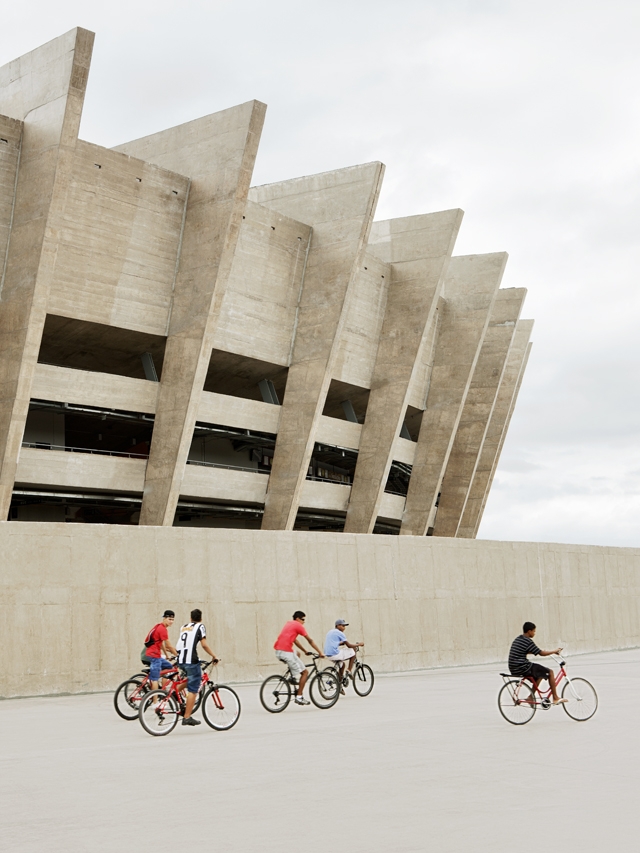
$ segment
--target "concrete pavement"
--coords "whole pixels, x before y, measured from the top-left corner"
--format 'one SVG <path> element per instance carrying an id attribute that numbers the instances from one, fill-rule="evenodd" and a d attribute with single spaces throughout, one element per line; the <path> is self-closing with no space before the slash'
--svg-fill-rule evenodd
<path id="1" fill-rule="evenodd" d="M 499 853 L 542 845 L 569 853 L 636 847 L 639 832 L 635 821 L 640 777 L 640 728 L 636 714 L 640 701 L 640 650 L 569 657 L 570 672 L 590 679 L 599 693 L 600 708 L 591 722 L 575 723 L 559 708 L 538 713 L 526 727 L 509 726 L 498 714 L 499 664 L 379 677 L 370 698 L 360 699 L 350 692 L 330 711 L 290 706 L 283 714 L 270 716 L 259 706 L 257 685 L 239 687 L 244 713 L 234 731 L 217 734 L 205 725 L 189 730 L 179 727 L 166 738 L 151 738 L 136 722 L 126 723 L 115 715 L 110 694 L 13 700 L 0 703 L 2 828 L 3 849 L 24 852 L 124 851 L 178 845 L 204 851 L 281 852 L 285 849 L 315 853 L 336 847 L 355 853 L 412 853 L 416 851 Z"/>

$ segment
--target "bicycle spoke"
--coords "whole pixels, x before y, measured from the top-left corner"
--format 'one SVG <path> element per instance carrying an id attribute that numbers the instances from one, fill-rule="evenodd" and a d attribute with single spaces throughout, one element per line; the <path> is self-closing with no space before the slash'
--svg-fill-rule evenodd
<path id="1" fill-rule="evenodd" d="M 536 701 L 535 696 L 530 686 L 524 682 L 514 680 L 504 684 L 499 693 L 498 700 L 498 707 L 503 718 L 514 725 L 522 725 L 528 723 L 536 712 Z"/>

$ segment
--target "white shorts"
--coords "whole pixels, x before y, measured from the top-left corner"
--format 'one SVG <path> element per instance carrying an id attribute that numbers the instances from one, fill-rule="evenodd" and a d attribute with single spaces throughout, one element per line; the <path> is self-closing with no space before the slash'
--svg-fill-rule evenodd
<path id="1" fill-rule="evenodd" d="M 275 653 L 277 658 L 288 666 L 291 676 L 296 680 L 306 668 L 299 657 L 293 652 L 288 652 L 280 650 L 276 650 Z"/>
<path id="2" fill-rule="evenodd" d="M 344 661 L 354 657 L 356 651 L 346 646 L 340 646 L 337 654 L 329 657 L 330 660 L 337 661 Z"/>

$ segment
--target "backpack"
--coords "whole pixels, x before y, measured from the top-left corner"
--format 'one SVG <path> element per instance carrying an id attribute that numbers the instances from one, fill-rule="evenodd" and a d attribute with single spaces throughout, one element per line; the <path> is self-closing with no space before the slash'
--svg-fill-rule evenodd
<path id="1" fill-rule="evenodd" d="M 150 659 L 147 655 L 148 648 L 156 643 L 156 640 L 151 638 L 153 634 L 160 623 L 157 623 L 149 632 L 144 642 L 144 646 L 140 654 L 140 658 L 143 663 L 148 664 L 150 663 Z"/>

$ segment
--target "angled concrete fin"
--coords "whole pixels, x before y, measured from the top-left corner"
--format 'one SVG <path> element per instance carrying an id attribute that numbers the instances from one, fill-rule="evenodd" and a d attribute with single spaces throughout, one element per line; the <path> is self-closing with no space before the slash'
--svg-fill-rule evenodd
<path id="1" fill-rule="evenodd" d="M 455 436 L 507 259 L 506 252 L 484 255 L 458 256 L 451 259 L 444 287 L 445 304 L 441 314 L 428 397 L 420 429 L 401 530 L 402 535 L 425 535 L 431 523 L 440 488 Z"/>
<path id="2" fill-rule="evenodd" d="M 254 188 L 250 192 L 250 200 L 311 225 L 313 230 L 298 313 L 295 336 L 262 525 L 264 529 L 292 529 L 314 444 L 315 433 L 323 408 L 337 354 L 350 291 L 364 252 L 379 193 L 384 167 L 379 162 Z"/>
<path id="3" fill-rule="evenodd" d="M 526 294 L 526 288 L 512 288 L 498 291 L 456 434 L 443 479 L 441 494 L 433 535 L 455 537 L 460 522 L 491 415 L 507 361 L 509 351 Z"/>
<path id="4" fill-rule="evenodd" d="M 72 170 L 94 39 L 93 33 L 77 28 L 0 68 L 0 113 L 22 123 L 22 136 L 10 231 L 8 238 L 0 306 L 0 518 L 7 517 L 42 333 Z"/>
<path id="5" fill-rule="evenodd" d="M 456 534 L 457 538 L 475 538 L 479 527 L 503 446 L 524 374 L 531 349 L 530 338 L 534 324 L 533 320 L 519 320 L 513 339 L 503 376 L 498 391 L 494 407 L 465 505 L 461 520 Z"/>
<path id="6" fill-rule="evenodd" d="M 266 109 L 260 102 L 253 101 L 117 147 L 117 151 L 137 157 L 185 175 L 191 179 L 156 414 L 139 524 L 172 525 L 210 357 L 213 336 L 232 262 Z"/>
<path id="7" fill-rule="evenodd" d="M 359 452 L 344 530 L 348 532 L 372 532 L 378 514 L 393 456 L 393 447 L 403 425 L 411 382 L 422 341 L 433 320 L 451 255 L 463 216 L 459 209 L 442 212 L 374 223 L 370 240 L 370 249 L 380 258 L 391 265 L 391 278 L 388 290 L 386 308 L 374 368 L 366 417 L 361 434 Z"/>

